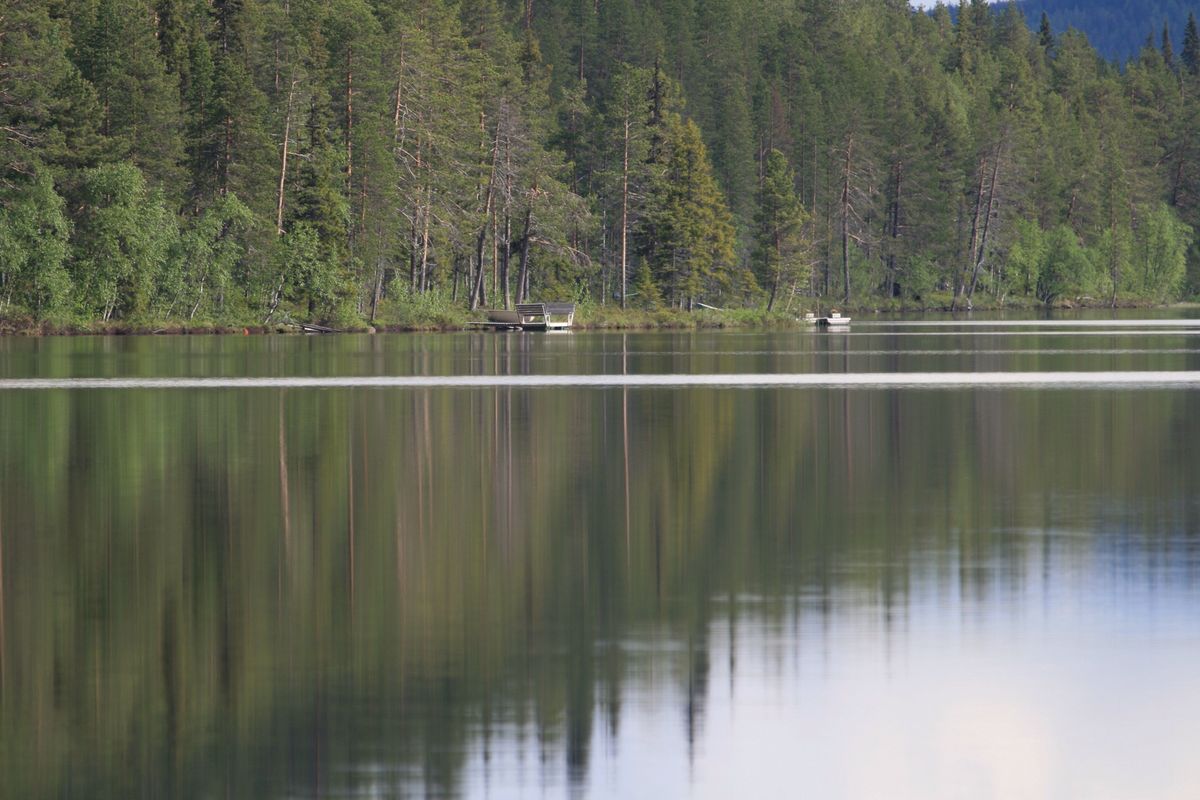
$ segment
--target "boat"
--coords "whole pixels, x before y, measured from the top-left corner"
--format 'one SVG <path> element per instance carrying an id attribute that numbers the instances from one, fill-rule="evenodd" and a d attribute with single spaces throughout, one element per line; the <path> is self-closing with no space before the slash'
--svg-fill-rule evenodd
<path id="1" fill-rule="evenodd" d="M 832 311 L 828 317 L 818 318 L 817 324 L 824 327 L 837 328 L 850 326 L 851 317 L 844 317 L 837 311 Z"/>
<path id="2" fill-rule="evenodd" d="M 833 311 L 827 316 L 818 316 L 811 312 L 805 314 L 803 320 L 806 324 L 814 326 L 832 328 L 843 328 L 848 327 L 851 321 L 851 317 L 844 317 L 837 311 Z"/>

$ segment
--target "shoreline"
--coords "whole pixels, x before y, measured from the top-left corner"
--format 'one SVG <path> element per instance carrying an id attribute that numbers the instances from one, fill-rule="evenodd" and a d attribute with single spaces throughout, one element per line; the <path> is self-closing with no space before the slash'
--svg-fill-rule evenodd
<path id="1" fill-rule="evenodd" d="M 795 313 L 767 312 L 761 309 L 703 310 L 690 312 L 668 311 L 625 311 L 593 307 L 583 310 L 572 329 L 578 331 L 664 331 L 742 329 L 802 329 L 808 327 L 802 317 L 804 308 Z M 44 320 L 0 320 L 0 337 L 175 336 L 311 335 L 297 323 L 259 323 L 156 321 L 152 322 L 120 321 L 105 323 L 60 323 Z M 926 307 L 821 304 L 839 308 L 844 315 L 861 318 L 898 314 L 923 315 L 951 315 L 964 318 L 977 314 L 1018 313 L 1037 315 L 1078 311 L 1100 312 L 1105 311 L 1200 309 L 1200 302 L 1183 301 L 1172 303 L 1121 302 L 1114 308 L 1108 303 L 1080 303 L 979 306 L 971 310 L 952 311 L 945 305 Z M 487 330 L 470 324 L 482 320 L 465 311 L 460 319 L 437 318 L 402 322 L 383 322 L 343 328 L 331 326 L 331 335 L 426 333 L 456 333 Z"/>

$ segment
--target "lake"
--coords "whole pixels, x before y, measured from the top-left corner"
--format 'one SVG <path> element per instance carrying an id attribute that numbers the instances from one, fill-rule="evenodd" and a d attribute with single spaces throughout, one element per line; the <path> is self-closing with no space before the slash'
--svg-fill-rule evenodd
<path id="1" fill-rule="evenodd" d="M 1053 326 L 856 320 L 848 331 L 0 339 L 0 797 L 27 798 L 693 797 L 942 798 L 1192 798 L 1200 796 L 1200 456 L 1200 320 L 1091 317 Z"/>

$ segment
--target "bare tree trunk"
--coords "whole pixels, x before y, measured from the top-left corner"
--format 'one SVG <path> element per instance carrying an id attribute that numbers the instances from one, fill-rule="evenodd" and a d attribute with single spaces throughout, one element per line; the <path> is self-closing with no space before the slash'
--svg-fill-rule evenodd
<path id="1" fill-rule="evenodd" d="M 373 323 L 376 319 L 378 307 L 382 297 L 383 282 L 384 274 L 384 260 L 381 255 L 377 259 L 376 275 L 372 295 L 372 299 L 370 315 L 370 321 Z"/>
<path id="2" fill-rule="evenodd" d="M 345 101 L 346 123 L 346 149 L 347 161 L 346 165 L 347 185 L 348 190 L 352 188 L 353 166 L 353 48 L 351 44 L 347 47 L 346 64 L 346 90 Z"/>
<path id="3" fill-rule="evenodd" d="M 1003 144 L 1003 140 L 997 146 L 992 167 L 983 230 L 978 252 L 974 256 L 974 263 L 970 287 L 967 297 L 968 308 L 971 308 L 974 293 L 977 285 L 980 269 L 984 261 L 991 227 L 991 222 L 994 211 L 996 195 L 996 189 L 1000 167 Z"/>
<path id="4" fill-rule="evenodd" d="M 772 285 L 767 307 L 767 313 L 772 312 L 775 304 L 780 283 L 781 283 L 783 266 L 782 259 L 782 245 L 780 233 L 777 227 L 773 236 L 776 259 L 776 267 L 772 279 Z"/>
<path id="5" fill-rule="evenodd" d="M 415 292 L 417 288 L 418 282 L 417 265 L 418 261 L 418 241 L 417 218 L 420 213 L 419 204 L 414 209 L 410 223 L 409 240 L 409 270 L 410 292 Z"/>
<path id="6" fill-rule="evenodd" d="M 842 211 L 841 218 L 841 245 L 843 264 L 844 298 L 843 302 L 849 305 L 851 298 L 850 271 L 849 258 L 849 236 L 850 198 L 850 182 L 854 143 L 852 133 L 847 140 L 846 152 L 844 161 L 843 182 L 841 200 Z"/>
<path id="7" fill-rule="evenodd" d="M 502 286 L 503 308 L 508 309 L 511 304 L 510 271 L 512 226 L 511 221 L 512 185 L 511 149 L 506 147 L 506 169 L 504 203 L 504 231 L 502 257 L 500 268 L 500 282 Z"/>
<path id="8" fill-rule="evenodd" d="M 495 209 L 493 207 L 492 220 L 492 280 L 491 295 L 494 299 L 499 296 L 499 272 L 500 268 L 499 261 L 499 219 Z"/>
<path id="9" fill-rule="evenodd" d="M 484 221 L 476 237 L 474 272 L 474 280 L 470 300 L 470 309 L 475 310 L 486 303 L 484 261 L 484 251 L 488 230 L 488 223 L 492 206 L 493 196 L 493 188 L 490 183 L 485 196 Z"/>
<path id="10" fill-rule="evenodd" d="M 292 121 L 294 94 L 297 82 L 293 75 L 289 89 L 285 117 L 285 128 L 283 137 L 280 176 L 278 184 L 277 205 L 277 234 L 281 236 L 284 232 L 282 225 L 284 212 L 285 194 L 285 186 L 289 156 L 290 136 L 290 129 Z"/>
<path id="11" fill-rule="evenodd" d="M 486 241 L 489 217 L 492 211 L 499 150 L 498 141 L 499 130 L 497 126 L 497 132 L 493 140 L 490 176 L 483 200 L 482 209 L 484 220 L 476 237 L 475 250 L 475 271 L 469 306 L 471 310 L 475 310 L 482 304 L 486 304 L 483 258 L 484 248 Z"/>
<path id="12" fill-rule="evenodd" d="M 529 274 L 528 269 L 531 233 L 532 209 L 530 205 L 526 211 L 519 270 L 518 283 L 517 302 L 520 303 L 527 299 Z"/>
<path id="13" fill-rule="evenodd" d="M 421 293 L 427 292 L 428 286 L 428 259 L 430 247 L 430 230 L 429 232 L 432 201 L 432 188 L 426 190 L 426 203 L 423 213 L 422 240 L 422 251 L 420 265 L 420 284 L 419 289 Z"/>
<path id="14" fill-rule="evenodd" d="M 969 255 L 971 262 L 974 262 L 978 245 L 980 218 L 983 206 L 983 198 L 986 173 L 986 160 L 981 160 L 978 170 L 979 177 L 974 214 L 972 222 Z M 955 293 L 951 310 L 956 311 L 960 300 L 966 291 L 966 267 L 958 271 L 958 276 L 955 282 Z"/>
<path id="15" fill-rule="evenodd" d="M 233 121 L 231 116 L 226 116 L 224 120 L 224 148 L 222 154 L 221 161 L 219 191 L 221 196 L 225 196 L 228 191 L 229 178 L 231 169 L 233 144 Z"/>
<path id="16" fill-rule="evenodd" d="M 626 309 L 627 279 L 627 248 L 628 226 L 628 204 L 629 190 L 628 186 L 629 164 L 629 155 L 631 128 L 631 121 L 627 113 L 624 122 L 622 181 L 621 245 L 620 259 L 621 305 L 622 310 Z"/>
<path id="17" fill-rule="evenodd" d="M 403 145 L 405 132 L 402 125 L 403 94 L 406 53 L 403 38 L 401 35 L 399 54 L 398 75 L 395 96 L 393 123 L 393 141 L 397 156 Z"/>
<path id="18" fill-rule="evenodd" d="M 1112 292 L 1110 300 L 1110 308 L 1115 309 L 1117 304 L 1117 295 L 1120 277 L 1120 271 L 1119 256 L 1117 248 L 1117 233 L 1116 204 L 1112 202 L 1110 188 L 1109 210 L 1110 246 L 1110 273 L 1112 284 Z"/>
<path id="19" fill-rule="evenodd" d="M 899 224 L 901 211 L 903 180 L 903 161 L 898 161 L 894 168 L 894 194 L 889 221 L 892 244 L 888 257 L 887 280 L 887 293 L 889 298 L 895 297 L 896 275 L 896 251 L 900 237 L 900 231 Z"/>

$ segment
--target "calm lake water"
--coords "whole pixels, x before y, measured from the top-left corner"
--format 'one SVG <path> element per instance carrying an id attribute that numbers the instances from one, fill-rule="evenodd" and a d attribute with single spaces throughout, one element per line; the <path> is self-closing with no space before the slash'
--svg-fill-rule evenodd
<path id="1" fill-rule="evenodd" d="M 1129 382 L 1128 371 L 1200 372 L 1200 322 L 1052 327 L 855 323 L 850 333 L 786 332 L 495 334 L 305 337 L 0 339 L 0 796 L 16 798 L 590 797 L 595 798 L 1197 798 L 1200 787 L 1200 379 L 1177 385 Z M 970 375 L 933 385 L 879 385 L 881 373 L 1026 373 L 1021 386 L 972 385 Z M 850 375 L 862 385 L 757 385 L 737 375 Z M 343 379 L 287 385 L 238 385 L 240 377 Z M 653 385 L 647 375 L 715 376 L 691 385 Z M 407 381 L 428 376 L 486 376 L 470 386 Z M 561 376 L 556 384 L 525 385 L 510 376 Z M 46 380 L 120 378 L 88 388 Z M 218 379 L 176 387 L 145 379 Z M 579 385 L 594 375 L 612 375 L 612 385 Z M 360 378 L 404 378 L 373 387 Z"/>

